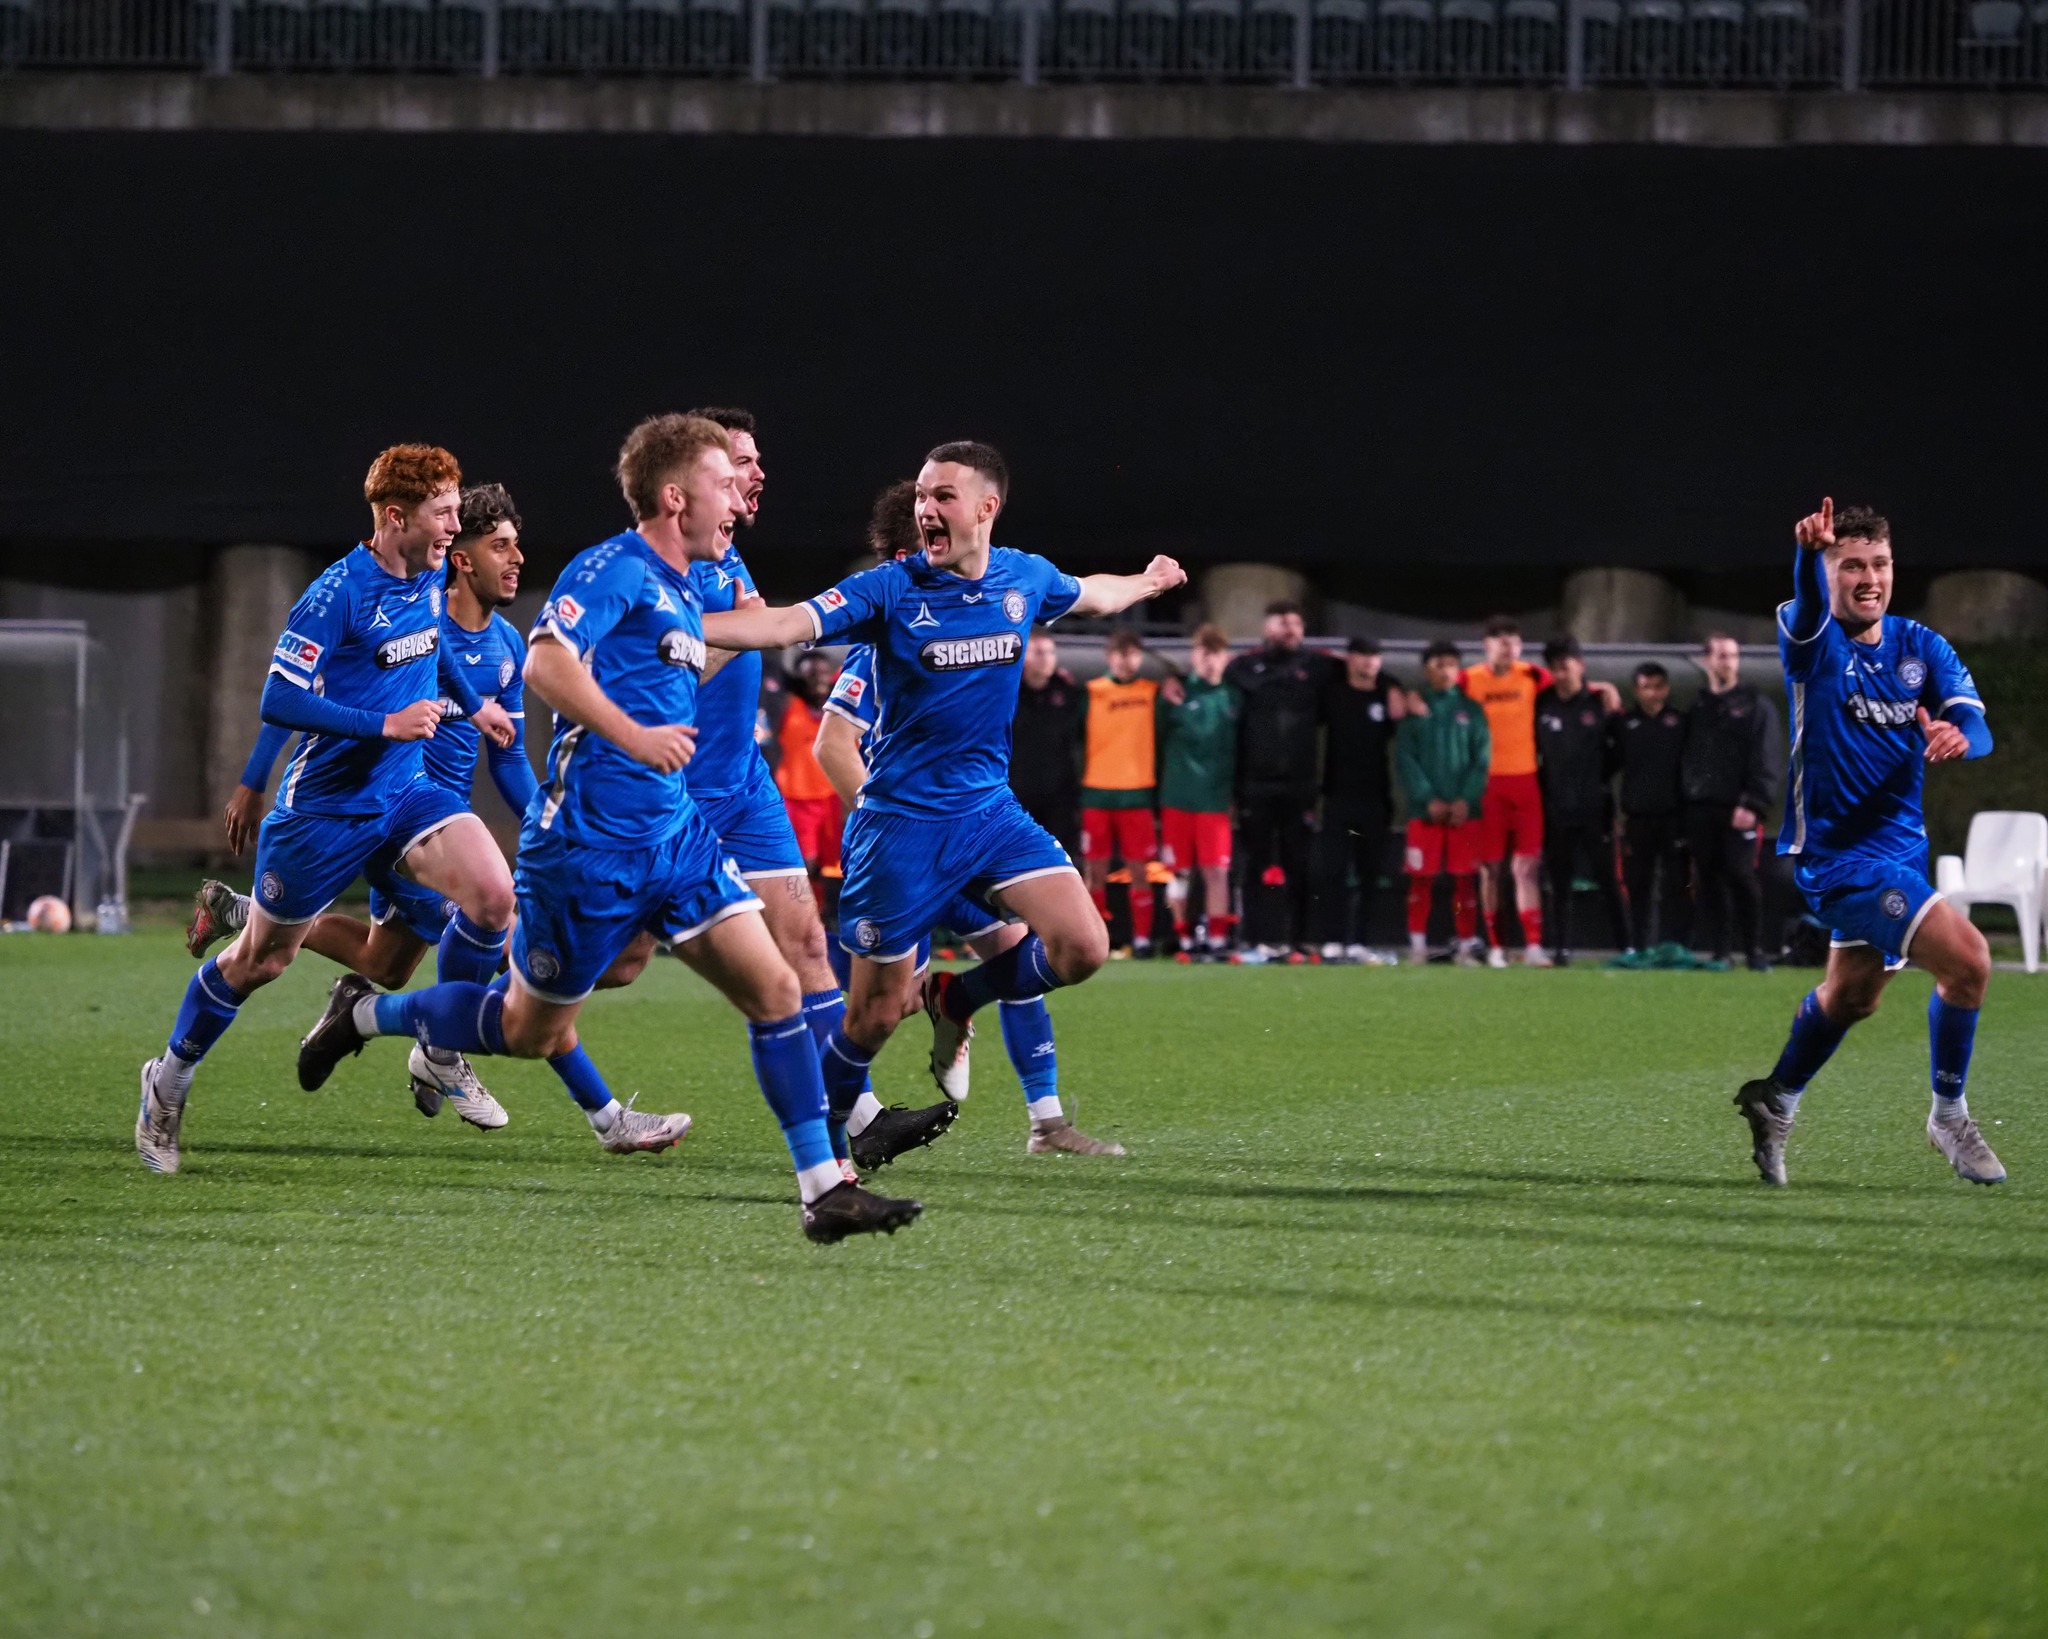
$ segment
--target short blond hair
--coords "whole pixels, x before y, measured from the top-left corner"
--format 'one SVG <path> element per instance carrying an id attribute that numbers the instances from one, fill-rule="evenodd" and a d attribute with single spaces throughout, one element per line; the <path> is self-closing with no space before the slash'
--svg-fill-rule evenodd
<path id="1" fill-rule="evenodd" d="M 1212 622 L 1200 625 L 1192 636 L 1192 648 L 1207 651 L 1228 651 L 1231 646 L 1229 638 L 1221 626 Z"/>
<path id="2" fill-rule="evenodd" d="M 716 448 L 731 456 L 731 443 L 726 429 L 704 416 L 671 413 L 644 419 L 628 433 L 617 459 L 616 472 L 622 492 L 637 520 L 656 517 L 660 510 L 660 493 L 664 486 L 690 470 L 707 450 Z"/>

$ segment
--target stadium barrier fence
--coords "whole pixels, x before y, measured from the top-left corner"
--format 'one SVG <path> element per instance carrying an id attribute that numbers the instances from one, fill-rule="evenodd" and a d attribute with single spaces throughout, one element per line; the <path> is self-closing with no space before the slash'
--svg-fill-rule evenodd
<path id="1" fill-rule="evenodd" d="M 2048 86 L 2048 0 L 0 0 L 0 71 L 151 69 L 213 73 L 661 76 L 1101 83 L 1260 84 L 1309 87 L 1496 84 L 1578 90 L 1608 86 L 1839 90 Z"/>

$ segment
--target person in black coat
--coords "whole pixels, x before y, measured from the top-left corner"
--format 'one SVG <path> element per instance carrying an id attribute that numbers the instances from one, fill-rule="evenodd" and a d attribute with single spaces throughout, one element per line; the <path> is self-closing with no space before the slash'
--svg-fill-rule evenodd
<path id="1" fill-rule="evenodd" d="M 1658 942 L 1687 943 L 1691 929 L 1690 869 L 1685 844 L 1685 820 L 1680 768 L 1685 736 L 1685 717 L 1670 704 L 1669 674 L 1662 664 L 1651 660 L 1637 667 L 1633 681 L 1635 708 L 1608 720 L 1611 765 L 1619 771 L 1620 848 L 1630 921 L 1628 949 L 1643 950 Z"/>
<path id="2" fill-rule="evenodd" d="M 1080 857 L 1080 797 L 1087 694 L 1071 675 L 1060 668 L 1056 640 L 1042 628 L 1033 632 L 1028 640 L 1013 727 L 1010 784 L 1020 803 L 1077 861 Z"/>
<path id="3" fill-rule="evenodd" d="M 1600 892 L 1617 948 L 1627 948 L 1629 931 L 1617 879 L 1613 837 L 1607 726 L 1613 691 L 1598 693 L 1587 686 L 1582 651 L 1574 638 L 1554 637 L 1545 647 L 1544 659 L 1553 676 L 1552 684 L 1537 694 L 1534 710 L 1540 781 L 1544 806 L 1544 863 L 1551 898 L 1546 918 L 1559 966 L 1570 962 L 1572 885 L 1582 868 Z"/>
<path id="4" fill-rule="evenodd" d="M 1769 702 L 1740 679 L 1741 649 L 1733 637 L 1716 632 L 1706 639 L 1701 657 L 1707 684 L 1687 713 L 1680 777 L 1685 802 L 1687 843 L 1697 875 L 1700 911 L 1716 959 L 1728 958 L 1732 934 L 1740 942 L 1752 971 L 1769 968 L 1760 946 L 1761 886 L 1758 871 L 1764 821 L 1776 792 L 1776 716 Z"/>

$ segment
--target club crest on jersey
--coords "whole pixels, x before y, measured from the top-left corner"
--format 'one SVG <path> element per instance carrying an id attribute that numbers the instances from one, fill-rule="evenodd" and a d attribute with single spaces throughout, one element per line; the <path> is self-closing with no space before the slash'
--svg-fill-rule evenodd
<path id="1" fill-rule="evenodd" d="M 442 616 L 442 589 L 438 586 L 431 586 L 429 590 L 429 599 L 430 611 L 437 620 Z"/>
<path id="2" fill-rule="evenodd" d="M 1013 589 L 1004 593 L 1002 605 L 1005 618 L 1013 624 L 1020 623 L 1026 618 L 1026 602 L 1021 592 Z"/>
<path id="3" fill-rule="evenodd" d="M 501 690 L 508 687 L 513 678 L 515 669 L 513 661 L 508 657 L 501 659 L 499 670 L 499 686 Z"/>
<path id="4" fill-rule="evenodd" d="M 928 628 L 935 629 L 941 624 L 931 612 L 928 603 L 921 601 L 916 614 L 908 623 L 908 627 L 913 630 Z"/>
<path id="5" fill-rule="evenodd" d="M 560 975 L 560 965 L 558 958 L 551 952 L 543 949 L 529 950 L 527 957 L 527 969 L 532 978 L 543 983 L 551 981 Z"/>
<path id="6" fill-rule="evenodd" d="M 1901 684 L 1906 688 L 1916 692 L 1924 686 L 1928 673 L 1925 663 L 1917 658 L 1909 657 L 1898 664 L 1897 673 Z"/>
<path id="7" fill-rule="evenodd" d="M 275 871 L 267 870 L 262 873 L 259 885 L 261 897 L 267 902 L 274 904 L 282 900 L 284 889 L 283 881 Z"/>
<path id="8" fill-rule="evenodd" d="M 1905 916 L 1908 903 L 1905 893 L 1896 887 L 1885 891 L 1881 898 L 1881 907 L 1885 915 L 1892 919 L 1900 919 Z"/>
<path id="9" fill-rule="evenodd" d="M 920 662 L 927 671 L 941 673 L 1017 664 L 1023 649 L 1023 639 L 1015 632 L 1002 632 L 981 636 L 952 639 L 934 639 L 924 644 L 919 652 Z"/>
<path id="10" fill-rule="evenodd" d="M 375 651 L 375 663 L 379 669 L 386 671 L 436 653 L 439 642 L 438 626 L 420 629 L 388 640 Z"/>
<path id="11" fill-rule="evenodd" d="M 275 652 L 275 658 L 310 672 L 318 666 L 323 653 L 322 645 L 288 629 L 282 634 Z"/>
<path id="12" fill-rule="evenodd" d="M 706 664 L 706 649 L 703 639 L 682 628 L 670 628 L 662 633 L 658 643 L 659 653 L 664 662 L 672 666 L 685 667 L 701 672 Z"/>
<path id="13" fill-rule="evenodd" d="M 862 918 L 856 922 L 853 930 L 855 943 L 861 950 L 873 950 L 879 945 L 881 938 L 881 929 L 872 919 Z"/>

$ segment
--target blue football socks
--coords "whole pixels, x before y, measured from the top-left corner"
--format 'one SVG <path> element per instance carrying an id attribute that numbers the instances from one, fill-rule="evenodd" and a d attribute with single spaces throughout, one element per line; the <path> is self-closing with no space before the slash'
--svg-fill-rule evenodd
<path id="1" fill-rule="evenodd" d="M 1042 941 L 1031 934 L 1010 949 L 960 975 L 947 987 L 946 1012 L 957 1020 L 963 1020 L 990 1002 L 1030 1000 L 1061 986 Z"/>
<path id="2" fill-rule="evenodd" d="M 486 930 L 470 920 L 458 907 L 449 918 L 438 946 L 437 975 L 441 982 L 488 983 L 495 975 L 504 954 L 507 930 Z"/>
<path id="3" fill-rule="evenodd" d="M 762 1091 L 783 1132 L 796 1168 L 801 1196 L 807 1204 L 844 1181 L 827 1130 L 827 1098 L 818 1055 L 802 1013 L 783 1020 L 749 1024 L 750 1043 L 756 1076 Z"/>
<path id="4" fill-rule="evenodd" d="M 1808 993 L 1796 1010 L 1788 1040 L 1772 1073 L 1772 1079 L 1791 1094 L 1794 1106 L 1810 1080 L 1828 1061 L 1847 1033 L 1847 1027 L 1836 1024 L 1826 1016 L 1815 991 Z"/>
<path id="5" fill-rule="evenodd" d="M 1937 991 L 1929 1000 L 1928 1015 L 1933 1102 L 1932 1115 L 1936 1121 L 1955 1123 L 1968 1118 L 1965 1090 L 1979 1010 L 1956 1007 L 1943 999 Z"/>
<path id="6" fill-rule="evenodd" d="M 436 984 L 420 990 L 366 997 L 356 1005 L 357 1029 L 366 1036 L 409 1036 L 430 1047 L 465 1053 L 506 1054 L 501 1022 L 506 993 L 472 981 Z"/>
<path id="7" fill-rule="evenodd" d="M 193 973 L 170 1034 L 158 1082 L 158 1096 L 171 1104 L 183 1104 L 198 1063 L 232 1024 L 245 997 L 224 979 L 214 959 L 208 959 Z"/>
<path id="8" fill-rule="evenodd" d="M 1049 1009 L 1041 997 L 1001 1003 L 999 1010 L 1003 1039 L 1009 1057 L 1023 1087 L 1030 1114 L 1034 1120 L 1055 1119 L 1063 1113 L 1058 1096 L 1058 1072 L 1057 1055 Z"/>

